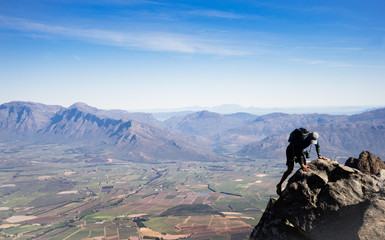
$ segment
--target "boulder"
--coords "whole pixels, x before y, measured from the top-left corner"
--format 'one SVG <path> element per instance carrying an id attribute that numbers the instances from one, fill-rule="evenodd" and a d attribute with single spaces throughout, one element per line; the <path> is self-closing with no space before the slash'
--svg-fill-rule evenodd
<path id="1" fill-rule="evenodd" d="M 385 164 L 380 157 L 376 158 L 373 154 L 368 151 L 363 151 L 359 156 L 359 158 L 350 157 L 345 163 L 345 166 L 349 166 L 350 167 L 355 168 L 366 174 L 377 174 L 383 169 L 385 169 Z"/>
<path id="2" fill-rule="evenodd" d="M 272 198 L 258 224 L 251 234 L 250 239 L 279 240 L 295 239 L 300 240 L 324 240 L 385 239 L 385 170 L 380 171 L 379 175 L 366 175 L 356 169 L 341 165 L 337 161 L 317 159 L 311 162 L 309 166 L 311 170 L 307 172 L 300 169 L 290 178 L 286 187 L 278 199 Z"/>

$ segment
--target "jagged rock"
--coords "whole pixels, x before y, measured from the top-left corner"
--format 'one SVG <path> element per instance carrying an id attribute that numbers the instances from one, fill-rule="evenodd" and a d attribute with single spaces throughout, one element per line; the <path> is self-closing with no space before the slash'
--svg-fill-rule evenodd
<path id="1" fill-rule="evenodd" d="M 366 174 L 377 174 L 382 170 L 380 169 L 385 169 L 385 164 L 380 157 L 376 158 L 373 154 L 368 151 L 363 151 L 359 156 L 358 160 L 357 158 L 351 157 L 345 162 L 345 166 L 349 166 L 350 167 L 355 168 Z"/>
<path id="2" fill-rule="evenodd" d="M 250 239 L 279 240 L 295 239 L 304 240 L 348 240 L 361 239 L 370 240 L 385 239 L 385 170 L 381 171 L 378 176 L 364 174 L 356 169 L 341 165 L 333 160 L 329 161 L 317 159 L 309 163 L 310 173 L 299 170 L 290 178 L 286 187 L 279 199 L 271 199 L 260 221 L 251 234 Z"/>

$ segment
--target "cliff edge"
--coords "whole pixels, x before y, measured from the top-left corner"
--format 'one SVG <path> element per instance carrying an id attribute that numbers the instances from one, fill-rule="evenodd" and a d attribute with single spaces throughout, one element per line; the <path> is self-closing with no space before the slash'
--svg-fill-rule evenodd
<path id="1" fill-rule="evenodd" d="M 271 199 L 260 221 L 251 234 L 250 239 L 279 240 L 295 239 L 304 240 L 326 240 L 385 239 L 385 170 L 381 170 L 377 175 L 367 175 L 356 169 L 341 165 L 333 160 L 318 160 L 312 161 L 309 165 L 311 171 L 307 172 L 299 170 L 290 178 L 287 185 L 280 198 L 276 199 Z"/>

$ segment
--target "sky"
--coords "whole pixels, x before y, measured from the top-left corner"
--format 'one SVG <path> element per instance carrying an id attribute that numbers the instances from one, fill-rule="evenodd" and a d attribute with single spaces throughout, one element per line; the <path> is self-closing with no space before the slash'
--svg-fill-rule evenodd
<path id="1" fill-rule="evenodd" d="M 53 105 L 69 106 L 76 102 L 83 102 L 102 109 L 123 109 L 127 110 L 166 109 L 194 106 L 212 107 L 224 104 L 237 104 L 244 107 L 272 108 L 276 107 L 359 106 L 385 106 L 385 2 L 381 0 L 352 1 L 338 0 L 298 0 L 284 1 L 232 0 L 210 1 L 182 0 L 176 1 L 166 0 L 0 0 L 0 104 L 12 101 L 30 101 Z"/>

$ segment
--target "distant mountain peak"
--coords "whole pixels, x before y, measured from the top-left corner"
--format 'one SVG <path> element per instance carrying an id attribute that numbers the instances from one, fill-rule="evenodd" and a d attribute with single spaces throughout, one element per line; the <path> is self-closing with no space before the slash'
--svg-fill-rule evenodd
<path id="1" fill-rule="evenodd" d="M 224 115 L 214 112 L 213 112 L 206 110 L 201 110 L 203 111 L 199 111 L 188 114 L 184 116 L 184 119 L 190 119 L 199 120 L 215 118 L 222 118 L 223 116 Z"/>
<path id="2" fill-rule="evenodd" d="M 83 102 L 76 102 L 72 104 L 69 108 L 80 107 L 91 107 L 89 105 Z"/>
<path id="3" fill-rule="evenodd" d="M 36 108 L 57 109 L 61 108 L 61 106 L 55 105 L 47 105 L 40 103 L 28 101 L 12 101 L 10 102 L 1 104 L 0 106 L 8 106 L 19 107 L 23 107 Z"/>
<path id="4" fill-rule="evenodd" d="M 205 110 L 201 111 L 200 111 L 196 113 L 198 117 L 216 117 L 221 116 L 220 114 L 212 112 Z"/>
<path id="5" fill-rule="evenodd" d="M 22 106 L 29 105 L 34 105 L 38 103 L 36 103 L 25 101 L 12 101 L 7 103 L 1 104 L 4 105 L 13 106 L 17 106 L 24 105 Z"/>
<path id="6" fill-rule="evenodd" d="M 0 105 L 0 127 L 7 132 L 6 136 L 10 135 L 19 134 L 21 133 L 26 134 L 34 132 L 42 128 L 49 122 L 51 117 L 58 111 L 62 108 L 61 107 L 52 105 L 45 105 L 40 103 L 17 101 L 6 103 Z"/>
<path id="7" fill-rule="evenodd" d="M 84 112 L 96 114 L 98 111 L 98 109 L 94 107 L 90 106 L 85 103 L 81 102 L 77 102 L 73 104 L 68 108 L 73 109 L 75 108 L 81 111 L 86 111 Z"/>

